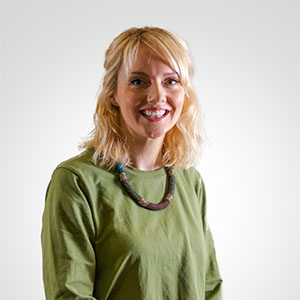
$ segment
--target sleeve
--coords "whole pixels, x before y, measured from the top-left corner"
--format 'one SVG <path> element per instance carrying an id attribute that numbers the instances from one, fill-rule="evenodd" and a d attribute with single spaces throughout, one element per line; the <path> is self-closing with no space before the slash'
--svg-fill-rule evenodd
<path id="1" fill-rule="evenodd" d="M 218 265 L 216 257 L 216 253 L 213 239 L 210 228 L 207 224 L 206 215 L 206 193 L 204 183 L 201 177 L 200 182 L 200 193 L 199 195 L 201 203 L 202 214 L 203 226 L 206 248 L 205 273 L 206 271 L 205 294 L 205 300 L 222 300 L 222 279 L 220 274 Z"/>
<path id="2" fill-rule="evenodd" d="M 83 185 L 76 174 L 65 168 L 57 168 L 54 172 L 47 189 L 45 206 L 42 223 L 42 231 L 41 235 L 43 262 L 43 277 L 46 300 L 97 300 L 93 296 L 96 260 L 95 256 L 94 247 L 95 228 L 89 203 L 85 195 Z"/>

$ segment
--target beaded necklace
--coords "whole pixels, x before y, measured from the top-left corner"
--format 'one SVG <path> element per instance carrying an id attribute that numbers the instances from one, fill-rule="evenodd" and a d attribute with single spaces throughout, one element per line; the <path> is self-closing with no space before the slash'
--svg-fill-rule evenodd
<path id="1" fill-rule="evenodd" d="M 168 191 L 164 201 L 158 204 L 152 203 L 147 201 L 143 198 L 133 189 L 129 183 L 124 170 L 121 162 L 118 162 L 115 167 L 117 171 L 119 176 L 118 176 L 122 185 L 126 191 L 135 202 L 142 207 L 146 209 L 157 211 L 157 210 L 161 210 L 167 207 L 170 203 L 173 198 L 175 191 L 175 173 L 174 168 L 170 167 L 165 168 L 167 173 L 168 179 Z"/>

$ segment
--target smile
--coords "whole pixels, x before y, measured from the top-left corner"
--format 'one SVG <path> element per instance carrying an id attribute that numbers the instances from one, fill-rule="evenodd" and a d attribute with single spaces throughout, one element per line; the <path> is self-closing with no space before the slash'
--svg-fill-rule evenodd
<path id="1" fill-rule="evenodd" d="M 146 118 L 146 119 L 150 121 L 155 122 L 159 121 L 165 118 L 171 112 L 168 110 L 162 110 L 164 109 L 157 110 L 147 109 L 145 110 L 141 110 L 140 112 L 142 116 Z"/>

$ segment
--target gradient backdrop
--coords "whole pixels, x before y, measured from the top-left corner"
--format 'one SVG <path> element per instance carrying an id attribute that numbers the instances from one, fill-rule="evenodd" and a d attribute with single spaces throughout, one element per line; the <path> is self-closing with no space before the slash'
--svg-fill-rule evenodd
<path id="1" fill-rule="evenodd" d="M 1 2 L 1 173 L 1 193 L 0 226 L 1 234 L 0 299 L 44 299 L 41 266 L 40 232 L 45 192 L 52 172 L 58 163 L 78 153 L 77 145 L 92 128 L 92 117 L 95 107 L 97 90 L 102 77 L 104 52 L 114 37 L 128 27 L 150 25 L 164 27 L 182 36 L 190 47 L 196 71 L 194 83 L 205 118 L 205 125 L 209 142 L 197 166 L 205 180 L 208 199 L 208 219 L 214 235 L 218 258 L 224 282 L 224 300 L 265 300 L 300 299 L 299 282 L 299 187 L 300 183 L 299 102 L 299 16 L 299 1 L 175 1 L 50 1 L 11 1 Z"/>

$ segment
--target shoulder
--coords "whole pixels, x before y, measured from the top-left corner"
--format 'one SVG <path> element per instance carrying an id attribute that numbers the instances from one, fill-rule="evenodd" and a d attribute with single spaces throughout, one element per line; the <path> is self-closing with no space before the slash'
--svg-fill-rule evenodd
<path id="1" fill-rule="evenodd" d="M 84 168 L 91 168 L 95 165 L 92 162 L 92 151 L 90 150 L 85 150 L 79 154 L 66 160 L 62 162 L 57 165 L 56 169 L 62 168 L 67 169 L 76 173 L 77 172 L 81 169 Z"/>
<path id="2" fill-rule="evenodd" d="M 62 169 L 68 170 L 73 173 L 80 177 L 83 175 L 87 175 L 89 173 L 104 171 L 104 172 L 108 170 L 106 167 L 99 167 L 94 164 L 92 160 L 93 152 L 93 150 L 87 149 L 79 154 L 64 161 L 58 164 L 55 170 Z"/>
<path id="3" fill-rule="evenodd" d="M 103 178 L 112 176 L 112 172 L 106 167 L 100 167 L 95 165 L 92 160 L 93 150 L 88 149 L 75 156 L 68 159 L 58 164 L 53 172 L 52 179 L 54 177 L 58 178 L 62 181 L 75 179 L 75 178 L 81 182 L 90 185 L 97 180 L 101 180 Z"/>
<path id="4" fill-rule="evenodd" d="M 190 192 L 192 189 L 199 199 L 200 198 L 205 194 L 205 188 L 202 176 L 198 170 L 193 166 L 194 167 L 186 168 L 175 168 L 176 182 L 180 185 L 185 189 L 188 189 Z"/>
<path id="5" fill-rule="evenodd" d="M 90 203 L 97 200 L 99 194 L 103 194 L 108 190 L 114 188 L 116 176 L 114 172 L 106 167 L 100 167 L 94 164 L 92 160 L 93 151 L 86 150 L 81 153 L 62 162 L 57 165 L 53 172 L 47 188 L 46 196 L 53 195 L 62 198 L 68 197 L 70 200 L 86 198 Z M 61 201 L 67 201 L 65 199 Z"/>
<path id="6" fill-rule="evenodd" d="M 189 168 L 175 168 L 176 175 L 180 180 L 187 181 L 195 187 L 195 189 L 198 189 L 199 185 L 203 185 L 203 180 L 201 175 L 199 171 L 193 166 Z"/>

